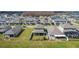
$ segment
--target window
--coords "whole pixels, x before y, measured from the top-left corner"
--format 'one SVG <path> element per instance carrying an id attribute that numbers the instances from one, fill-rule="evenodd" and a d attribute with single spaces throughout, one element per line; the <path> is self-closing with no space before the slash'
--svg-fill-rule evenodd
<path id="1" fill-rule="evenodd" d="M 11 36 L 10 34 L 10 37 L 14 37 L 13 33 Z"/>

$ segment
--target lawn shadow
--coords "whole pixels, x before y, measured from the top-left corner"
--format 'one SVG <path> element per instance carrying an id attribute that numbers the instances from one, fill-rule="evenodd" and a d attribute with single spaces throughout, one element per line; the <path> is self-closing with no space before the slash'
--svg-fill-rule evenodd
<path id="1" fill-rule="evenodd" d="M 19 37 L 21 34 L 25 29 L 20 30 L 22 31 L 15 37 Z"/>

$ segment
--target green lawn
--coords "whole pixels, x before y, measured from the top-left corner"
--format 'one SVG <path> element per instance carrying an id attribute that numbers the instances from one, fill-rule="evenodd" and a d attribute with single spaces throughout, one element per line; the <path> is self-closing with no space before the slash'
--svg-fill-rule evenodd
<path id="1" fill-rule="evenodd" d="M 32 41 L 42 41 L 47 40 L 49 39 L 45 36 L 33 36 Z"/>
<path id="2" fill-rule="evenodd" d="M 29 40 L 29 38 L 33 29 L 34 28 L 26 28 L 21 34 L 19 37 L 13 38 L 9 38 L 12 40 L 0 40 L 0 47 L 7 48 L 28 48 L 26 47 L 31 48 L 72 48 L 77 47 L 78 49 L 79 45 L 79 41 L 56 41 L 44 40 L 40 41 L 40 40 L 37 41 L 33 40 Z M 4 38 L 4 37 L 1 33 L 0 35 L 0 39 Z M 40 37 L 39 36 L 39 38 L 40 38 Z"/>

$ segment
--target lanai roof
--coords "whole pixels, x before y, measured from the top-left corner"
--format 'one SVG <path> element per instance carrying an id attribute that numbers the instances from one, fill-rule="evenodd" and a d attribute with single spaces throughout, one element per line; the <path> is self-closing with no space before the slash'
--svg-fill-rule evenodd
<path id="1" fill-rule="evenodd" d="M 33 33 L 47 33 L 43 30 L 34 30 Z"/>

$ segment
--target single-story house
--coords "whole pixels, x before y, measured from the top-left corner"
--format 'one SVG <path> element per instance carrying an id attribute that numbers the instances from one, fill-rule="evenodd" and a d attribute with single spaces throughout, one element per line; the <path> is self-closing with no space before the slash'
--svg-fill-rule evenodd
<path id="1" fill-rule="evenodd" d="M 6 24 L 6 20 L 4 18 L 0 18 L 0 25 L 5 25 Z"/>
<path id="2" fill-rule="evenodd" d="M 47 31 L 46 27 L 45 29 L 43 25 L 39 24 L 37 24 L 33 32 L 31 32 L 35 35 L 41 35 L 39 36 L 44 35 L 48 34 L 47 33 Z"/>
<path id="3" fill-rule="evenodd" d="M 20 34 L 18 33 L 20 33 L 22 29 L 21 26 L 15 26 L 15 27 L 9 30 L 4 33 L 5 37 L 14 37 L 18 35 Z"/>
<path id="4" fill-rule="evenodd" d="M 28 25 L 32 24 L 35 24 L 35 21 L 33 17 L 29 16 L 27 16 L 26 18 L 25 16 L 24 22 L 25 20 L 25 24 L 30 24 Z"/>
<path id="5" fill-rule="evenodd" d="M 48 17 L 44 17 L 43 19 L 40 19 L 41 24 L 45 25 L 49 25 L 50 23 L 50 21 Z"/>
<path id="6" fill-rule="evenodd" d="M 9 30 L 10 29 L 12 28 L 8 25 L 0 25 L 0 33 L 3 33 Z"/>
<path id="7" fill-rule="evenodd" d="M 68 23 L 64 24 L 62 24 L 58 27 L 60 30 L 61 31 L 68 37 L 73 38 L 77 37 L 75 38 L 79 37 L 79 31 L 77 31 L 76 27 L 75 27 L 72 25 Z"/>
<path id="8" fill-rule="evenodd" d="M 67 19 L 59 18 L 55 18 L 57 19 L 52 19 L 52 23 L 54 23 L 56 25 L 64 24 L 68 22 L 68 20 Z"/>
<path id="9" fill-rule="evenodd" d="M 35 24 L 40 24 L 40 20 L 39 17 L 34 17 L 34 20 Z"/>
<path id="10" fill-rule="evenodd" d="M 62 32 L 70 30 L 76 30 L 76 28 L 74 26 L 69 23 L 64 23 L 66 24 L 59 24 L 61 25 L 57 27 L 62 31 Z"/>
<path id="11" fill-rule="evenodd" d="M 49 28 L 48 29 L 48 37 L 51 41 L 51 39 L 60 38 L 66 38 L 68 41 L 68 39 L 64 33 L 62 32 L 56 27 L 53 28 L 53 27 Z"/>
<path id="12" fill-rule="evenodd" d="M 42 29 L 39 30 L 39 29 L 32 31 L 32 34 L 36 36 L 44 36 L 48 33 Z"/>
<path id="13" fill-rule="evenodd" d="M 47 34 L 47 29 L 46 29 L 41 25 L 37 25 L 33 31 L 32 32 L 31 37 L 30 35 L 30 40 L 31 40 L 33 36 L 46 36 Z"/>

